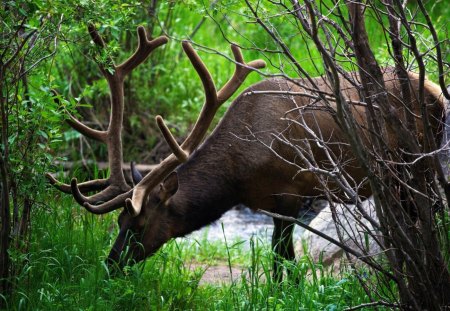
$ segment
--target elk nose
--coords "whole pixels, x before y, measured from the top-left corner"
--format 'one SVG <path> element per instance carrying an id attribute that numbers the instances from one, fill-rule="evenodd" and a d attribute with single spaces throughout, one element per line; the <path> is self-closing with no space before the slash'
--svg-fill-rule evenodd
<path id="1" fill-rule="evenodd" d="M 123 269 L 124 265 L 119 262 L 111 257 L 108 257 L 105 261 L 105 265 L 106 265 L 109 277 L 113 278 L 122 276 L 123 274 Z"/>
<path id="2" fill-rule="evenodd" d="M 122 253 L 124 249 L 126 241 L 127 230 L 120 230 L 120 231 L 105 262 L 106 266 L 108 269 L 110 275 L 117 276 L 117 273 L 122 271 L 125 265 L 123 258 Z"/>

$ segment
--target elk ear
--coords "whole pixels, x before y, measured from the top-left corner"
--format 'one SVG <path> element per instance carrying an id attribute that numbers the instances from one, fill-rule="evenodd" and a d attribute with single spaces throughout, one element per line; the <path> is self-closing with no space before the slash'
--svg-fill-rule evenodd
<path id="1" fill-rule="evenodd" d="M 142 179 L 143 178 L 142 175 L 137 169 L 134 161 L 131 161 L 130 166 L 131 177 L 133 184 L 133 186 L 137 185 Z"/>
<path id="2" fill-rule="evenodd" d="M 178 178 L 177 174 L 174 170 L 172 173 L 168 175 L 165 179 L 160 185 L 160 193 L 159 191 L 160 199 L 163 203 L 167 200 L 177 192 L 178 188 Z"/>

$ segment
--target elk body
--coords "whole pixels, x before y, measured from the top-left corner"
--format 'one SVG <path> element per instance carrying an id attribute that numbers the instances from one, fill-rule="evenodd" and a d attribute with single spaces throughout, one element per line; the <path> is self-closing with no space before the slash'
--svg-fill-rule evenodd
<path id="1" fill-rule="evenodd" d="M 234 101 L 215 130 L 189 159 L 182 164 L 148 195 L 138 216 L 133 217 L 125 212 L 120 216 L 120 235 L 108 258 L 118 263 L 125 243 L 126 232 L 138 233 L 135 242 L 130 243 L 129 258 L 139 261 L 153 254 L 159 247 L 172 238 L 183 236 L 220 218 L 223 213 L 240 203 L 255 210 L 260 209 L 296 218 L 301 207 L 301 198 L 323 196 L 325 189 L 313 170 L 299 171 L 298 166 L 305 166 L 295 151 L 275 137 L 282 135 L 297 146 L 316 139 L 306 131 L 305 126 L 319 134 L 337 158 L 341 158 L 346 173 L 351 176 L 360 196 L 367 197 L 371 195 L 369 184 L 364 182 L 365 176 L 353 156 L 345 136 L 335 122 L 331 112 L 325 109 L 316 109 L 323 104 L 317 102 L 307 109 L 315 100 L 306 96 L 275 94 L 279 92 L 306 92 L 298 84 L 309 85 L 308 81 L 299 81 L 295 84 L 285 80 L 266 80 L 249 88 Z M 293 225 L 274 218 L 273 248 L 275 253 L 291 261 L 295 258 L 292 237 Z M 426 99 L 434 131 L 437 135 L 443 115 L 443 102 L 439 97 L 441 92 L 437 86 L 426 82 Z M 310 151 L 320 168 L 328 170 L 332 167 L 322 148 L 312 142 Z M 391 101 L 395 102 L 400 93 L 398 81 L 392 72 L 384 74 L 387 91 L 392 94 Z M 360 100 L 356 89 L 343 81 L 347 99 L 356 102 Z M 365 121 L 365 106 L 355 105 L 352 110 L 362 126 Z M 331 179 L 325 186 L 345 201 L 345 196 Z M 320 86 L 322 92 L 331 92 L 322 77 L 314 80 Z M 411 74 L 413 89 L 419 81 Z M 403 113 L 399 101 L 399 113 Z M 285 119 L 300 121 L 293 122 Z"/>
<path id="2" fill-rule="evenodd" d="M 146 176 L 132 189 L 124 187 L 116 192 L 85 197 L 83 193 L 107 187 L 94 182 L 80 184 L 74 179 L 70 185 L 62 185 L 49 176 L 52 182 L 61 190 L 73 194 L 76 200 L 90 211 L 96 213 L 104 213 L 126 206 L 119 217 L 120 232 L 108 257 L 108 263 L 122 266 L 129 262 L 138 262 L 153 254 L 170 239 L 183 236 L 220 218 L 223 213 L 240 203 L 255 210 L 260 209 L 288 216 L 297 216 L 304 197 L 321 197 L 327 187 L 338 197 L 346 199 L 345 195 L 332 179 L 327 179 L 325 184 L 318 178 L 317 169 L 326 171 L 334 168 L 326 152 L 331 152 L 334 159 L 340 159 L 344 172 L 358 190 L 358 195 L 365 197 L 370 196 L 370 189 L 363 172 L 354 158 L 346 138 L 334 119 L 335 103 L 326 99 L 332 92 L 327 79 L 321 77 L 311 80 L 269 79 L 252 86 L 243 92 L 232 104 L 212 134 L 200 145 L 217 108 L 236 90 L 251 68 L 261 68 L 265 65 L 260 60 L 246 64 L 237 50 L 233 50 L 237 62 L 236 73 L 218 93 L 209 74 L 195 52 L 185 42 L 184 47 L 203 83 L 206 95 L 205 105 L 195 127 L 183 144 L 177 145 L 161 118 L 156 119 L 174 153 L 161 162 L 160 166 Z M 439 87 L 426 80 L 424 89 L 426 105 L 432 129 L 438 142 L 444 104 Z M 293 225 L 274 218 L 273 249 L 281 257 L 292 261 L 295 257 L 292 239 Z M 366 106 L 361 101 L 357 88 L 345 79 L 341 79 L 341 86 L 345 99 L 357 121 L 363 141 L 368 144 L 364 137 L 366 130 Z M 401 100 L 400 83 L 391 69 L 384 72 L 384 79 L 391 103 L 401 120 L 405 111 Z M 418 83 L 417 76 L 409 74 L 412 97 L 417 99 Z M 412 104 L 420 134 L 422 127 L 419 103 L 414 100 Z M 277 278 L 281 275 L 276 260 L 273 268 Z M 309 159 L 317 165 L 315 169 L 305 166 Z M 358 78 L 357 74 L 349 74 L 357 85 Z M 395 142 L 388 142 L 388 148 L 396 148 Z M 301 155 L 298 150 L 305 150 L 309 152 Z M 144 41 L 145 34 L 140 34 L 140 40 Z M 321 143 L 316 142 L 318 136 Z"/>

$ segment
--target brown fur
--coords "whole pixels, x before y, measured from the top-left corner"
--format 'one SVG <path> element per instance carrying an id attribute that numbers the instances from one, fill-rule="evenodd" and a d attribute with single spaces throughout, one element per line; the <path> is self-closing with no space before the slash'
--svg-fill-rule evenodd
<path id="1" fill-rule="evenodd" d="M 301 161 L 291 148 L 287 148 L 275 140 L 273 136 L 281 133 L 293 143 L 302 144 L 301 139 L 310 138 L 304 129 L 281 118 L 297 106 L 308 106 L 314 100 L 303 96 L 296 96 L 261 94 L 247 94 L 252 91 L 278 91 L 307 92 L 303 88 L 283 79 L 270 79 L 252 86 L 235 100 L 215 130 L 199 149 L 158 187 L 150 193 L 140 215 L 134 218 L 123 212 L 121 216 L 121 236 L 129 229 L 135 234 L 137 243 L 130 243 L 129 258 L 139 261 L 151 255 L 162 245 L 171 238 L 183 236 L 216 220 L 225 212 L 238 203 L 242 203 L 253 209 L 260 209 L 297 217 L 301 202 L 298 197 L 315 197 L 323 195 L 323 188 L 315 174 L 311 172 L 297 173 L 297 169 L 276 156 L 263 144 L 270 145 L 283 159 L 302 165 Z M 345 160 L 345 170 L 354 180 L 360 196 L 367 197 L 371 194 L 368 184 L 364 182 L 365 175 L 354 158 L 344 134 L 334 121 L 333 114 L 323 109 L 294 110 L 286 116 L 295 119 L 304 118 L 309 127 L 321 135 L 338 158 Z M 444 110 L 444 104 L 439 87 L 427 80 L 425 86 L 426 102 L 432 128 L 437 138 Z M 276 220 L 272 244 L 277 254 L 289 260 L 295 259 L 292 242 L 292 225 Z M 390 95 L 390 101 L 398 114 L 399 120 L 403 120 L 403 109 L 399 100 L 400 86 L 391 70 L 384 74 L 386 87 Z M 365 136 L 365 106 L 352 104 L 352 110 L 360 127 L 364 142 L 369 143 Z M 350 83 L 342 80 L 341 86 L 347 100 L 360 101 L 358 93 Z M 322 168 L 331 168 L 322 151 L 314 142 L 311 146 L 316 160 Z M 117 262 L 125 241 L 120 237 L 111 252 L 109 260 Z M 416 74 L 410 74 L 413 96 L 417 96 L 418 83 Z M 324 79 L 320 77 L 314 80 L 322 91 L 331 92 Z M 337 186 L 331 180 L 326 186 L 341 195 Z M 421 115 L 416 100 L 413 104 L 417 116 Z M 416 123 L 421 132 L 422 125 L 419 117 Z M 276 263 L 274 267 L 276 275 L 280 275 Z M 396 148 L 395 143 L 391 142 L 389 147 Z M 300 82 L 309 85 L 306 81 Z"/>

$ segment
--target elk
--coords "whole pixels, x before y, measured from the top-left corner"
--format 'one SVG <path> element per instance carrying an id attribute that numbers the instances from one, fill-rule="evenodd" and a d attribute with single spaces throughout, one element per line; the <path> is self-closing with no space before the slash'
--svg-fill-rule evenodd
<path id="1" fill-rule="evenodd" d="M 110 178 L 79 183 L 73 178 L 70 185 L 61 183 L 48 173 L 49 181 L 61 191 L 72 194 L 76 201 L 92 213 L 101 215 L 123 207 L 118 219 L 120 231 L 107 259 L 108 264 L 121 267 L 130 262 L 139 262 L 152 255 L 170 239 L 183 236 L 220 218 L 223 213 L 240 203 L 249 207 L 296 217 L 301 206 L 302 197 L 321 197 L 326 187 L 333 190 L 337 197 L 346 197 L 331 179 L 324 186 L 313 170 L 299 170 L 302 160 L 295 151 L 277 138 L 281 136 L 298 145 L 311 141 L 318 132 L 331 151 L 345 161 L 344 171 L 359 186 L 358 195 L 364 198 L 370 196 L 370 188 L 365 181 L 365 175 L 354 158 L 345 136 L 333 117 L 334 105 L 329 81 L 323 77 L 312 79 L 268 79 L 249 87 L 235 99 L 218 125 L 207 139 L 202 142 L 217 110 L 237 89 L 252 70 L 262 68 L 266 65 L 261 59 L 245 63 L 238 46 L 232 45 L 236 68 L 233 77 L 218 92 L 208 70 L 190 44 L 186 41 L 181 44 L 202 82 L 206 100 L 196 123 L 183 143 L 179 145 L 160 116 L 156 117 L 156 122 L 173 153 L 132 187 L 125 182 L 122 169 L 121 129 L 123 114 L 123 79 L 131 70 L 144 61 L 151 51 L 167 42 L 167 38 L 163 37 L 148 41 L 144 28 L 138 27 L 139 45 L 135 54 L 122 64 L 115 66 L 112 74 L 99 64 L 100 69 L 108 81 L 111 92 L 111 115 L 109 129 L 104 132 L 93 130 L 71 116 L 68 123 L 86 136 L 106 143 L 109 150 Z M 424 89 L 427 109 L 434 135 L 438 141 L 444 109 L 444 101 L 439 87 L 427 80 Z M 293 225 L 274 218 L 273 248 L 278 257 L 290 260 L 295 259 L 292 237 Z M 359 75 L 350 73 L 354 83 L 342 78 L 341 84 L 342 92 L 361 129 L 361 136 L 366 131 L 365 108 L 355 85 Z M 391 104 L 401 116 L 405 109 L 401 101 L 400 82 L 393 70 L 385 69 L 384 80 Z M 329 160 L 318 144 L 309 144 L 310 152 L 320 169 L 329 169 Z M 410 89 L 417 99 L 418 80 L 415 74 L 409 73 Z M 95 43 L 101 47 L 106 46 L 92 25 L 88 29 Z M 419 102 L 414 98 L 412 105 L 421 132 Z M 280 279 L 279 261 L 274 260 L 274 276 Z M 90 196 L 85 195 L 94 191 L 101 191 Z"/>

